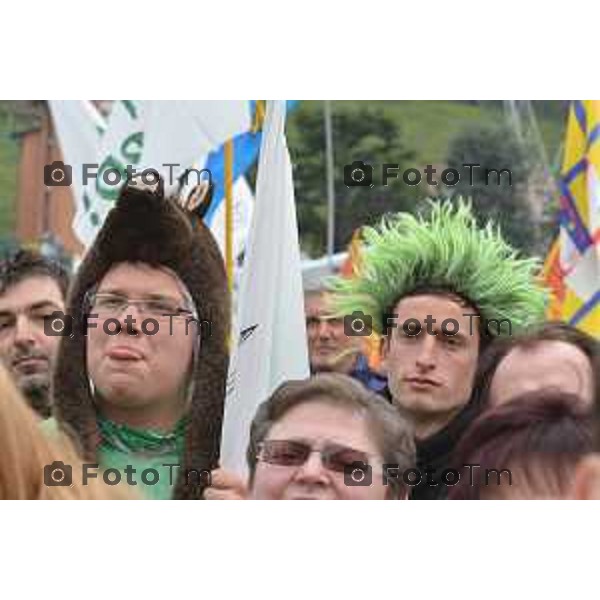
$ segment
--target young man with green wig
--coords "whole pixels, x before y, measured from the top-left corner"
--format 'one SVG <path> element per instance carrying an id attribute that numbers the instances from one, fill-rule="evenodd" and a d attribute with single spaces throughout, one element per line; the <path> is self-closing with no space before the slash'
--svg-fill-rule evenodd
<path id="1" fill-rule="evenodd" d="M 417 499 L 444 499 L 451 485 L 457 483 L 452 467 L 452 451 L 457 441 L 479 410 L 475 400 L 471 401 L 473 381 L 481 351 L 495 335 L 509 335 L 543 319 L 546 293 L 536 284 L 537 260 L 519 258 L 513 248 L 504 241 L 499 231 L 489 222 L 485 228 L 478 227 L 469 205 L 460 199 L 457 203 L 447 200 L 433 204 L 426 217 L 402 213 L 385 218 L 378 227 L 364 229 L 363 273 L 355 279 L 335 278 L 332 283 L 337 308 L 359 332 L 364 324 L 382 334 L 382 366 L 387 375 L 391 401 L 412 421 L 416 438 L 418 474 L 410 478 L 413 489 L 411 497 Z"/>

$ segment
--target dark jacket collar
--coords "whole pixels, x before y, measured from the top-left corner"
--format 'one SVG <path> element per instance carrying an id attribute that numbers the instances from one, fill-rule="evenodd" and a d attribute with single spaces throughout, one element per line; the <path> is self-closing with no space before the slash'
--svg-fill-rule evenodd
<path id="1" fill-rule="evenodd" d="M 416 441 L 417 467 L 422 476 L 421 483 L 411 488 L 410 499 L 445 499 L 449 488 L 441 482 L 434 486 L 427 483 L 428 479 L 425 472 L 426 469 L 435 469 L 435 476 L 430 479 L 437 481 L 445 469 L 456 468 L 453 462 L 453 453 L 458 442 L 466 430 L 481 411 L 481 403 L 475 395 L 444 428 L 427 438 Z M 388 388 L 382 393 L 390 402 L 394 402 Z"/>
<path id="2" fill-rule="evenodd" d="M 444 428 L 432 435 L 422 440 L 417 440 L 417 463 L 425 465 L 430 464 L 433 466 L 442 460 L 450 457 L 458 441 L 473 420 L 479 412 L 478 406 L 473 398 L 461 410 Z M 448 464 L 441 467 L 448 468 L 453 465 Z"/>
<path id="3" fill-rule="evenodd" d="M 479 403 L 473 398 L 442 430 L 425 439 L 416 441 L 417 459 L 417 468 L 421 474 L 421 483 L 413 487 L 410 494 L 411 499 L 439 500 L 447 497 L 449 488 L 441 479 L 442 473 L 447 469 L 454 469 L 458 467 L 454 462 L 454 451 L 458 442 L 471 423 L 480 412 Z M 431 481 L 437 484 L 432 486 Z M 431 474 L 427 474 L 428 469 Z"/>

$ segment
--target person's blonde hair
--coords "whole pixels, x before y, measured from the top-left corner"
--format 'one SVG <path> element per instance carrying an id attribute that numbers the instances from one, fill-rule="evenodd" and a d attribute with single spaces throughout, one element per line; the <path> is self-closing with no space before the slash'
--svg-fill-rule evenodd
<path id="1" fill-rule="evenodd" d="M 54 485 L 48 486 L 44 484 L 44 467 L 56 461 L 61 461 L 72 468 L 73 472 L 81 472 L 81 459 L 73 445 L 64 433 L 46 434 L 41 430 L 41 421 L 21 396 L 6 369 L 0 364 L 0 499 L 11 499 L 15 500 L 30 499 L 123 499 L 135 497 L 125 491 L 122 486 L 109 487 L 100 480 L 93 479 L 85 487 L 75 476 L 71 486 Z"/>

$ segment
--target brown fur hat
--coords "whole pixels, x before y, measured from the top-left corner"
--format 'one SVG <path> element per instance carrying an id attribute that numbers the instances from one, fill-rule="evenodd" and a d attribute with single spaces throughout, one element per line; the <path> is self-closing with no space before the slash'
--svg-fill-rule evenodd
<path id="1" fill-rule="evenodd" d="M 230 302 L 223 260 L 213 236 L 197 215 L 187 212 L 172 198 L 165 198 L 163 181 L 154 186 L 145 188 L 131 180 L 124 186 L 114 208 L 109 213 L 93 245 L 86 254 L 70 290 L 66 313 L 72 317 L 73 335 L 61 339 L 53 382 L 53 391 L 57 418 L 77 435 L 86 460 L 94 460 L 99 439 L 95 408 L 86 373 L 86 338 L 80 333 L 84 330 L 84 300 L 86 292 L 98 284 L 114 264 L 121 262 L 142 262 L 154 266 L 165 266 L 175 272 L 187 287 L 197 308 L 199 319 L 205 319 L 211 322 L 210 336 L 203 340 L 197 353 L 192 377 L 193 391 L 179 480 L 176 484 L 173 498 L 200 498 L 202 493 L 202 485 L 186 485 L 183 476 L 187 469 L 213 469 L 218 461 L 228 361 L 227 340 L 230 322 Z M 187 208 L 193 208 L 191 203 L 186 201 Z"/>

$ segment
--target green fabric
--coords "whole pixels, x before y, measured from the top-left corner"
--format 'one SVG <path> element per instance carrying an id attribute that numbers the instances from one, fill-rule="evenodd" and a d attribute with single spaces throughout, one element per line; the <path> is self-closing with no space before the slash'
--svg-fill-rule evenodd
<path id="1" fill-rule="evenodd" d="M 98 423 L 101 439 L 97 454 L 100 467 L 104 469 L 116 469 L 120 472 L 122 485 L 127 483 L 127 476 L 125 469 L 130 466 L 131 480 L 138 483 L 131 489 L 148 499 L 171 499 L 179 469 L 167 465 L 179 465 L 183 452 L 186 420 L 180 421 L 173 432 L 166 434 L 152 430 L 136 429 L 124 425 L 120 425 L 98 416 Z M 58 421 L 53 417 L 41 422 L 42 431 L 51 437 L 57 437 L 61 431 Z M 148 486 L 142 479 L 142 472 L 154 468 L 159 476 L 157 483 Z M 147 479 L 150 483 L 155 479 L 154 474 L 149 471 Z M 113 482 L 115 474 L 109 473 L 109 480 Z M 80 475 L 73 472 L 73 476 Z"/>
<path id="2" fill-rule="evenodd" d="M 165 433 L 153 430 L 133 428 L 123 424 L 117 424 L 99 415 L 97 420 L 102 442 L 122 450 L 136 453 L 153 454 L 164 454 L 178 449 L 182 450 L 186 421 L 182 419 L 171 433 Z"/>
<path id="3" fill-rule="evenodd" d="M 98 425 L 102 437 L 98 450 L 98 463 L 106 469 L 112 468 L 120 471 L 123 483 L 127 481 L 125 470 L 129 465 L 134 471 L 130 477 L 138 484 L 133 488 L 149 499 L 171 499 L 179 468 L 171 465 L 179 465 L 183 451 L 186 420 L 181 420 L 173 431 L 166 434 L 156 431 L 144 429 L 136 429 L 123 425 L 119 425 L 99 416 Z M 143 483 L 142 472 L 153 468 L 158 474 L 158 482 L 151 484 L 157 478 L 155 473 L 149 471 L 147 480 L 149 484 Z"/>

